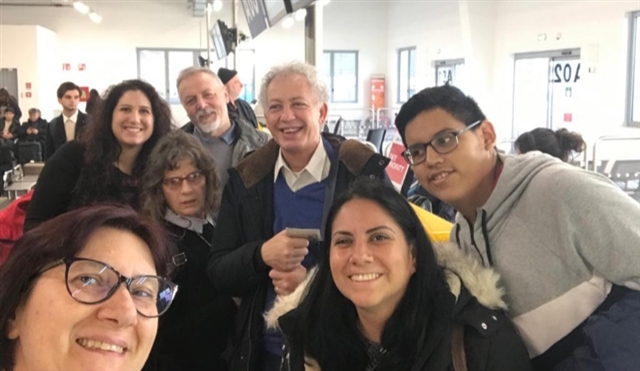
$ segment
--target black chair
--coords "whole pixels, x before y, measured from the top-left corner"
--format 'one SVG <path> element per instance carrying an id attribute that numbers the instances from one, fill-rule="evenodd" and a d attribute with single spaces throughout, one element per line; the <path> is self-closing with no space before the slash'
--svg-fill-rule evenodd
<path id="1" fill-rule="evenodd" d="M 337 134 L 336 135 L 339 133 L 340 127 L 343 121 L 343 118 L 340 116 L 336 122 L 335 126 L 334 127 L 333 134 Z"/>
<path id="2" fill-rule="evenodd" d="M 377 148 L 378 152 L 378 153 L 382 153 L 382 145 L 384 141 L 386 132 L 386 129 L 382 128 L 378 128 L 376 129 L 369 129 L 369 130 L 367 134 L 366 141 L 371 142 Z"/>

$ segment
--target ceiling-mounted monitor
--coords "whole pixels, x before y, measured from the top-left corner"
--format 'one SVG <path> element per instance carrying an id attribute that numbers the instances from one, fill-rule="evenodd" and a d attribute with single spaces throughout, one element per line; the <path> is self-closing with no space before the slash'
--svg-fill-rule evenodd
<path id="1" fill-rule="evenodd" d="M 228 28 L 224 22 L 218 19 L 214 24 L 214 25 L 211 31 L 211 35 L 213 43 L 218 60 L 224 59 L 228 55 L 232 52 L 236 42 L 235 40 L 234 32 Z"/>
<path id="2" fill-rule="evenodd" d="M 294 12 L 300 9 L 306 8 L 316 2 L 316 0 L 285 0 L 290 2 L 290 8 L 292 12 Z"/>
<path id="3" fill-rule="evenodd" d="M 270 27 L 273 27 L 288 14 L 285 2 L 285 0 L 264 0 L 264 8 L 265 8 L 268 21 Z"/>
<path id="4" fill-rule="evenodd" d="M 240 0 L 250 32 L 252 38 L 255 39 L 258 35 L 266 30 L 269 26 L 267 15 L 265 8 L 265 0 Z M 267 0 L 266 3 L 271 2 Z"/>

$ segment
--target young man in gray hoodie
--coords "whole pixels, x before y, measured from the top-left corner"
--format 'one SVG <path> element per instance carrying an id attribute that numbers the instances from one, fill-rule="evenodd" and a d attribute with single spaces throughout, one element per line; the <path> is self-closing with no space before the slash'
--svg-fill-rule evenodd
<path id="1" fill-rule="evenodd" d="M 538 152 L 517 156 L 497 154 L 495 128 L 486 118 L 474 100 L 451 85 L 425 89 L 411 98 L 401 109 L 395 123 L 406 147 L 405 156 L 421 185 L 434 196 L 451 205 L 458 211 L 451 239 L 485 266 L 492 266 L 501 276 L 501 282 L 506 290 L 510 313 L 538 370 L 632 370 L 640 365 L 640 228 L 640 205 L 619 189 L 604 176 L 575 167 Z"/>

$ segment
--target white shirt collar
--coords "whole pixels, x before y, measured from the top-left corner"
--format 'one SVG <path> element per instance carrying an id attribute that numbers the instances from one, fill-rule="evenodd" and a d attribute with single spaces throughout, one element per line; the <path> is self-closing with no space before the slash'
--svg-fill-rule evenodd
<path id="1" fill-rule="evenodd" d="M 204 219 L 196 217 L 182 216 L 175 213 L 170 209 L 168 207 L 165 214 L 165 220 L 175 225 L 185 229 L 191 230 L 197 233 L 202 234 L 203 230 L 203 226 L 208 223 L 215 226 L 215 223 L 212 218 L 210 214 Z"/>
<path id="2" fill-rule="evenodd" d="M 275 165 L 274 174 L 274 183 L 276 182 L 281 169 L 284 168 L 293 174 L 299 175 L 306 171 L 311 175 L 316 182 L 322 181 L 328 174 L 330 163 L 326 167 L 328 160 L 328 156 L 324 147 L 322 138 L 320 138 L 318 145 L 307 165 L 299 173 L 294 173 L 287 165 L 282 155 L 282 149 L 279 150 L 278 158 Z"/>
<path id="3" fill-rule="evenodd" d="M 66 122 L 68 120 L 70 120 L 75 123 L 77 122 L 77 119 L 79 111 L 80 110 L 76 110 L 74 114 L 70 117 L 65 116 L 63 112 L 62 117 L 63 115 L 63 121 Z"/>

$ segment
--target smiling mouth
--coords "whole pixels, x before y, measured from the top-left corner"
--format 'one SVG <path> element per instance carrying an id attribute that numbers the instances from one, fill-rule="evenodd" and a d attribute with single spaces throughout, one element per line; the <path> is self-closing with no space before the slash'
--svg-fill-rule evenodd
<path id="1" fill-rule="evenodd" d="M 142 132 L 143 130 L 142 128 L 130 127 L 126 127 L 123 129 L 130 132 L 137 133 Z"/>
<path id="2" fill-rule="evenodd" d="M 382 274 L 376 273 L 371 273 L 367 274 L 357 274 L 349 276 L 350 280 L 357 282 L 367 282 L 375 280 L 382 276 Z"/>
<path id="3" fill-rule="evenodd" d="M 447 172 L 449 171 L 445 172 L 440 172 L 436 174 L 429 177 L 429 181 L 436 183 L 438 183 L 442 181 L 448 177 L 452 172 Z"/>
<path id="4" fill-rule="evenodd" d="M 285 129 L 279 130 L 285 134 L 291 134 L 296 133 L 302 130 L 302 128 L 289 128 Z"/>
<path id="5" fill-rule="evenodd" d="M 98 341 L 86 339 L 77 339 L 76 341 L 82 348 L 100 350 L 112 352 L 119 354 L 123 354 L 127 349 L 117 345 L 113 344 L 106 343 Z"/>

